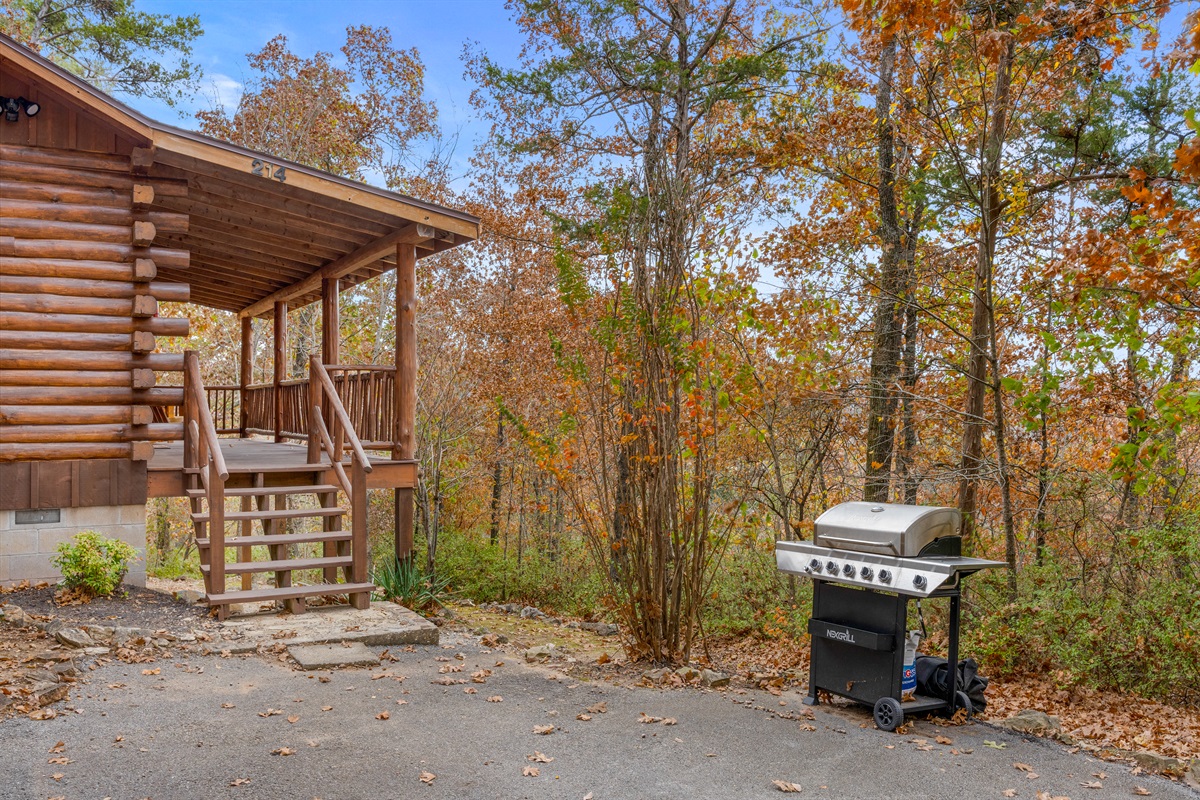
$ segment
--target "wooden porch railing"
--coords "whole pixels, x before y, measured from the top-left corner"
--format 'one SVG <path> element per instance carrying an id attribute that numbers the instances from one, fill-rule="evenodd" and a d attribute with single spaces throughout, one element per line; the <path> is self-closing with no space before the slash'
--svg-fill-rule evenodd
<path id="1" fill-rule="evenodd" d="M 225 482 L 229 474 L 221 449 L 215 424 L 208 403 L 208 397 L 201 378 L 196 351 L 186 351 L 184 355 L 184 465 L 191 488 L 202 488 L 205 493 L 209 511 L 207 531 L 210 542 L 207 552 L 220 554 L 218 558 L 208 558 L 210 593 L 223 594 L 225 589 L 224 533 Z"/>
<path id="2" fill-rule="evenodd" d="M 365 449 L 388 449 L 392 448 L 395 387 L 395 367 L 381 365 L 320 365 L 332 387 L 329 391 L 338 399 Z M 307 441 L 310 434 L 309 407 L 310 379 L 297 379 L 284 382 L 279 386 L 283 397 L 278 431 L 282 438 Z M 275 435 L 276 429 L 273 386 L 268 383 L 249 386 L 246 391 L 247 424 L 246 434 Z"/>

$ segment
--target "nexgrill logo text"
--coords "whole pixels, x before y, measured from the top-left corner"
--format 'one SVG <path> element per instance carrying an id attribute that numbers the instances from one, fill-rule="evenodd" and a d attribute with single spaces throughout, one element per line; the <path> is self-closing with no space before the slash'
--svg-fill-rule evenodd
<path id="1" fill-rule="evenodd" d="M 833 629 L 827 629 L 826 637 L 829 638 L 843 641 L 849 643 L 856 643 L 853 634 L 848 631 L 841 631 Z"/>

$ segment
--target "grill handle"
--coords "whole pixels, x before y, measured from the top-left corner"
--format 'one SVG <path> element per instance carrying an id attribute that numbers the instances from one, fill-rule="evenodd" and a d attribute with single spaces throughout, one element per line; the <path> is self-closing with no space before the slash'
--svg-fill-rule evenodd
<path id="1" fill-rule="evenodd" d="M 875 547 L 886 546 L 894 555 L 900 556 L 894 543 L 890 542 L 872 541 L 832 535 L 824 533 L 817 535 L 823 540 L 829 542 L 836 542 L 852 546 L 859 545 L 865 545 L 871 547 Z"/>

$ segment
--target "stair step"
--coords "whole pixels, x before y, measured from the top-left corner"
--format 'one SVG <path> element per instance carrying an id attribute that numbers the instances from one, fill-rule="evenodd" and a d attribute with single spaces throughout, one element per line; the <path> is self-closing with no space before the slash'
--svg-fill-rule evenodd
<path id="1" fill-rule="evenodd" d="M 336 517 L 347 513 L 348 509 L 340 507 L 332 507 L 330 508 L 304 509 L 295 509 L 236 511 L 226 511 L 224 515 L 224 521 L 228 522 L 252 520 L 270 520 L 324 517 Z M 208 522 L 211 516 L 208 512 L 197 514 L 192 514 L 193 522 Z"/>
<path id="2" fill-rule="evenodd" d="M 343 531 L 329 531 L 291 534 L 279 534 L 225 537 L 225 547 L 264 545 L 293 544 L 313 542 L 350 541 L 352 537 L 351 530 Z M 197 538 L 196 543 L 199 548 L 205 549 L 210 546 L 210 538 Z"/>
<path id="3" fill-rule="evenodd" d="M 376 587 L 370 583 L 348 583 L 344 584 L 320 584 L 304 586 L 280 587 L 228 592 L 216 595 L 210 594 L 205 598 L 210 606 L 234 603 L 249 603 L 312 596 L 348 594 L 373 591 Z"/>
<path id="4" fill-rule="evenodd" d="M 333 468 L 327 463 L 306 463 L 302 464 L 253 466 L 235 466 L 227 467 L 229 474 L 241 474 L 270 473 L 274 474 L 294 472 L 301 473 L 309 473 L 317 471 L 325 471 Z M 185 467 L 183 470 L 184 474 L 199 474 L 204 467 Z"/>
<path id="5" fill-rule="evenodd" d="M 332 468 L 330 464 L 311 463 L 309 464 L 275 465 L 254 467 L 245 466 L 229 467 L 227 472 L 234 474 L 277 473 L 325 471 Z"/>
<path id="6" fill-rule="evenodd" d="M 225 567 L 226 574 L 236 574 L 270 572 L 350 566 L 353 558 L 348 557 L 320 557 L 304 559 L 289 559 L 248 562 L 227 563 Z M 201 565 L 200 569 L 204 574 L 208 574 L 210 570 L 210 565 Z"/>
<path id="7" fill-rule="evenodd" d="M 325 484 L 319 485 L 310 485 L 255 487 L 225 488 L 224 493 L 226 497 L 248 497 L 279 495 L 289 495 L 309 493 L 324 493 L 341 491 L 339 487 Z M 190 489 L 185 492 L 187 497 L 197 499 L 204 499 L 208 496 L 204 489 Z"/>

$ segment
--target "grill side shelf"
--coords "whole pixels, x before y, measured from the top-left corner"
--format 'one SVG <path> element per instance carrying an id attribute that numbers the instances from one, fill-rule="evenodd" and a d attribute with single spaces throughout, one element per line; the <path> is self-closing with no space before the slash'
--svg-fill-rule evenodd
<path id="1" fill-rule="evenodd" d="M 891 652 L 895 650 L 895 636 L 891 634 L 883 634 L 818 619 L 809 619 L 808 630 L 811 635 L 871 650 Z"/>

